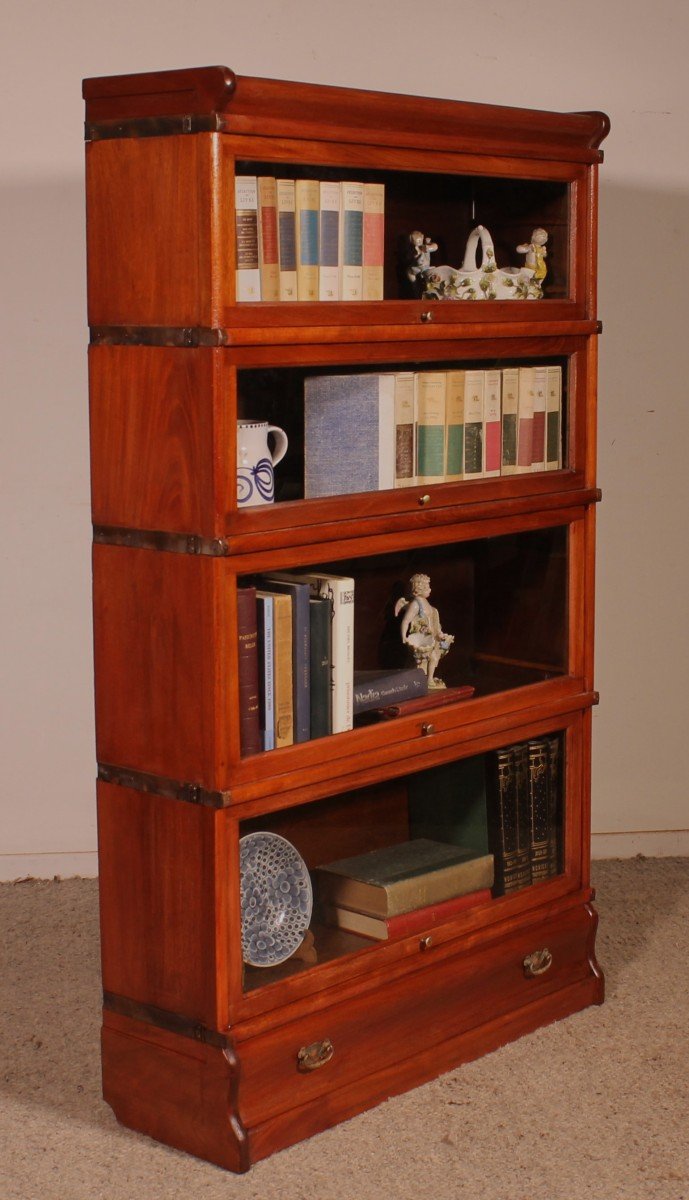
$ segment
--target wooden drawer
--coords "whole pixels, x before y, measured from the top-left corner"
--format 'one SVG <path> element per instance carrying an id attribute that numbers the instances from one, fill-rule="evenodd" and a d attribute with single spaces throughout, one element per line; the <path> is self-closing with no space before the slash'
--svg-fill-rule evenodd
<path id="1" fill-rule="evenodd" d="M 449 947 L 438 948 L 436 963 L 432 948 L 416 961 L 408 975 L 387 985 L 383 980 L 366 994 L 334 1004 L 265 1034 L 241 1042 L 241 1028 L 235 1030 L 240 1068 L 239 1113 L 247 1128 L 382 1071 L 400 1061 L 418 1055 L 447 1040 L 511 1013 L 550 993 L 570 986 L 594 974 L 589 955 L 597 919 L 591 910 L 583 906 L 538 923 L 508 939 L 466 952 L 447 953 Z M 534 965 L 538 973 L 530 974 L 524 966 L 528 955 L 548 950 Z M 299 1063 L 300 1051 L 307 1054 L 307 1063 Z"/>

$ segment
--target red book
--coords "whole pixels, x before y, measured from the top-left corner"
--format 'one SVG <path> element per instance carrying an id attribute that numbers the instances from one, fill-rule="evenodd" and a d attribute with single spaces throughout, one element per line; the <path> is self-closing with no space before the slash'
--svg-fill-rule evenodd
<path id="1" fill-rule="evenodd" d="M 239 686 L 239 710 L 240 742 L 242 755 L 256 754 L 262 750 L 259 708 L 258 633 L 256 591 L 255 587 L 239 587 L 237 591 L 238 672 Z"/>
<path id="2" fill-rule="evenodd" d="M 403 914 L 386 918 L 372 916 L 333 905 L 327 906 L 325 910 L 327 924 L 377 940 L 384 940 L 409 936 L 423 932 L 434 926 L 449 920 L 459 913 L 491 901 L 493 895 L 488 887 L 483 889 Z"/>

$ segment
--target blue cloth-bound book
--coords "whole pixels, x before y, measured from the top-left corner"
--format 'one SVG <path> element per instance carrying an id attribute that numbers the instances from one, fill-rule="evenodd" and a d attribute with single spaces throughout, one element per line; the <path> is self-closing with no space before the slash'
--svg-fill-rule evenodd
<path id="1" fill-rule="evenodd" d="M 379 490 L 395 487 L 395 467 L 394 374 L 370 374 L 317 376 L 306 378 L 304 391 L 305 437 L 304 448 L 305 480 L 305 497 L 309 498 Z"/>

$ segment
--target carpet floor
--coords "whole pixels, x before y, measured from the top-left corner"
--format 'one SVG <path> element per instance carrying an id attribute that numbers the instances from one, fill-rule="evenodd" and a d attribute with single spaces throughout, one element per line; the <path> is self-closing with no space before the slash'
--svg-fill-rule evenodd
<path id="1" fill-rule="evenodd" d="M 542 1030 L 261 1163 L 244 1176 L 234 1176 L 120 1127 L 100 1095 L 97 887 L 95 880 L 31 881 L 0 885 L 2 1062 L 0 1068 L 0 1200 L 294 1200 L 582 1200 L 689 1200 L 689 859 L 638 859 L 593 864 L 600 923 L 597 950 L 607 981 L 607 1002 Z"/>

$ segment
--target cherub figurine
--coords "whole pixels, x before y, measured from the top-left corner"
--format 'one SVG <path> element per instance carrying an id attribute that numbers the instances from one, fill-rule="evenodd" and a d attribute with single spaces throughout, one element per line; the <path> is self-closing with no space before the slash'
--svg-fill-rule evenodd
<path id="1" fill-rule="evenodd" d="M 395 608 L 395 617 L 402 613 L 400 635 L 403 643 L 411 648 L 417 667 L 424 671 L 427 676 L 429 689 L 440 689 L 446 686 L 443 681 L 435 678 L 435 671 L 441 658 L 446 654 L 455 639 L 442 631 L 438 611 L 427 601 L 431 591 L 429 576 L 422 574 L 415 574 L 409 581 L 408 589 L 411 594 L 411 598 L 404 597 L 397 601 Z"/>
<path id="2" fill-rule="evenodd" d="M 431 253 L 438 251 L 438 245 L 420 231 L 416 230 L 409 235 L 406 255 L 407 261 L 407 268 L 406 272 L 407 278 L 410 282 L 416 282 L 417 278 L 426 271 L 430 269 L 431 264 L 430 259 Z"/>
<path id="3" fill-rule="evenodd" d="M 534 282 L 541 285 L 547 274 L 547 269 L 545 261 L 547 254 L 546 244 L 548 239 L 548 232 L 540 226 L 532 230 L 531 242 L 519 244 L 516 248 L 518 252 L 525 255 L 525 266 L 534 271 Z"/>

